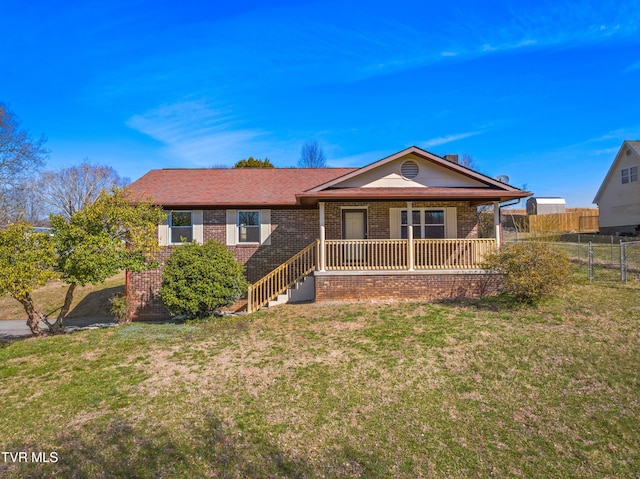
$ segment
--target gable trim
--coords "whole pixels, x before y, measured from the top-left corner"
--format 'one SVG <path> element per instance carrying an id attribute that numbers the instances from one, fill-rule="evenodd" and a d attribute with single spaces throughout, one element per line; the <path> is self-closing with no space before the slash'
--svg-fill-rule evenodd
<path id="1" fill-rule="evenodd" d="M 632 145 L 630 140 L 624 140 L 600 186 L 598 191 L 593 199 L 592 203 L 599 205 L 600 199 L 606 188 L 606 187 L 614 175 L 619 169 L 618 165 L 622 157 L 624 151 L 627 149 L 633 153 L 640 162 L 640 152 Z M 634 144 L 639 142 L 633 141 Z"/>
<path id="2" fill-rule="evenodd" d="M 413 154 L 421 158 L 485 184 L 491 187 L 496 188 L 502 191 L 520 191 L 520 190 L 507 184 L 494 179 L 458 164 L 454 163 L 415 146 L 412 146 L 392 155 L 377 161 L 305 191 L 305 193 L 316 193 L 334 187 L 348 180 L 361 175 L 373 169 L 394 161 L 410 154 Z"/>

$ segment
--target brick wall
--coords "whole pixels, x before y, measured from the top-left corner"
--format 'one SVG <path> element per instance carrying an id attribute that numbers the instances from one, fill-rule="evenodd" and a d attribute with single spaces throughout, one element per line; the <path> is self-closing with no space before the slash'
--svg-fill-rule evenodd
<path id="1" fill-rule="evenodd" d="M 354 275 L 333 275 L 315 274 L 316 302 L 327 301 L 394 300 L 432 301 L 448 299 L 473 298 L 497 294 L 502 286 L 502 280 L 500 276 L 480 273 L 441 274 L 396 274 Z"/>
<path id="2" fill-rule="evenodd" d="M 235 259 L 246 267 L 245 274 L 249 282 L 255 282 L 311 243 L 319 237 L 319 213 L 317 209 L 271 209 L 271 245 L 246 245 L 226 246 L 233 252 Z M 158 293 L 162 279 L 162 271 L 164 262 L 170 255 L 174 247 L 164 247 L 158 258 L 161 267 L 150 271 L 129 274 L 127 292 L 130 303 L 130 314 L 133 319 L 155 320 L 168 318 L 169 314 L 158 299 Z M 214 239 L 226 244 L 226 210 L 204 210 L 203 215 L 203 237 L 205 241 Z"/>
<path id="3" fill-rule="evenodd" d="M 271 245 L 244 245 L 228 246 L 238 262 L 245 265 L 247 281 L 254 282 L 268 273 L 315 240 L 319 238 L 319 209 L 271 209 Z M 160 267 L 154 270 L 140 273 L 130 273 L 127 290 L 130 303 L 130 314 L 132 318 L 150 320 L 167 318 L 169 315 L 157 297 L 162 279 L 162 265 L 171 253 L 173 247 L 167 247 L 159 254 Z M 340 239 L 342 235 L 342 227 L 341 206 L 368 206 L 369 237 L 373 239 L 386 239 L 390 237 L 389 208 L 406 208 L 406 202 L 351 202 L 349 203 L 326 203 L 325 220 L 327 239 Z M 414 208 L 429 207 L 449 207 L 454 206 L 458 208 L 457 218 L 458 236 L 462 238 L 477 238 L 476 208 L 465 203 L 447 202 L 413 202 Z M 203 236 L 205 241 L 214 239 L 226 244 L 226 209 L 216 209 L 203 211 Z"/>
<path id="4" fill-rule="evenodd" d="M 347 206 L 352 207 L 361 207 L 368 210 L 367 218 L 369 239 L 390 239 L 390 208 L 406 208 L 406 202 L 341 202 L 337 203 L 327 203 L 325 207 L 325 223 L 326 239 L 342 239 L 342 218 L 341 207 Z M 468 202 L 412 202 L 414 209 L 422 208 L 457 207 L 457 228 L 458 238 L 478 238 L 478 231 L 477 208 L 469 205 Z"/>
<path id="5" fill-rule="evenodd" d="M 138 273 L 131 272 L 127 272 L 127 297 L 129 304 L 129 318 L 135 320 L 141 319 L 148 320 L 159 320 L 169 318 L 169 314 L 160 301 L 157 296 L 162 279 L 162 266 L 155 269 Z M 162 265 L 170 255 L 172 251 L 172 247 L 166 247 L 156 256 L 156 260 Z"/>

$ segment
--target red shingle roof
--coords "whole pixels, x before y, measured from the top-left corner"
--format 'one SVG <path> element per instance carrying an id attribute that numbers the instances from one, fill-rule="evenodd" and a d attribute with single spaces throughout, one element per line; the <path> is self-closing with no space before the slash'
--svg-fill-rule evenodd
<path id="1" fill-rule="evenodd" d="M 308 169 L 274 168 L 265 169 L 253 168 L 219 169 L 172 169 L 152 170 L 127 187 L 133 194 L 134 199 L 143 200 L 151 197 L 154 204 L 170 207 L 220 206 L 245 206 L 296 205 L 296 194 L 353 171 L 356 168 L 324 168 Z"/>

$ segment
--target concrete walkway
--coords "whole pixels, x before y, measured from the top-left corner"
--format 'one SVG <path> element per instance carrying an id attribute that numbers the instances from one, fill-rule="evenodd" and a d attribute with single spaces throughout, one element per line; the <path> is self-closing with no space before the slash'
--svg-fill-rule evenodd
<path id="1" fill-rule="evenodd" d="M 66 318 L 63 323 L 67 332 L 83 329 L 92 329 L 116 326 L 117 322 L 112 317 L 105 317 L 103 318 Z M 5 339 L 12 339 L 32 336 L 31 332 L 26 323 L 26 320 L 0 320 L 0 340 Z M 46 325 L 41 323 L 42 328 L 46 330 Z"/>

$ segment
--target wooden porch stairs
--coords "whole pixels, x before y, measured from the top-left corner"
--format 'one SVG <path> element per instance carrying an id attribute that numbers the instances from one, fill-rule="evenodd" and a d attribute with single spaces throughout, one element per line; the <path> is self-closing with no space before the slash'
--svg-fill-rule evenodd
<path id="1" fill-rule="evenodd" d="M 247 312 L 252 313 L 263 307 L 287 302 L 289 298 L 288 290 L 294 287 L 301 288 L 309 288 L 309 283 L 305 280 L 316 268 L 318 264 L 319 246 L 320 241 L 316 240 L 284 263 L 265 276 L 248 287 L 247 302 Z"/>

